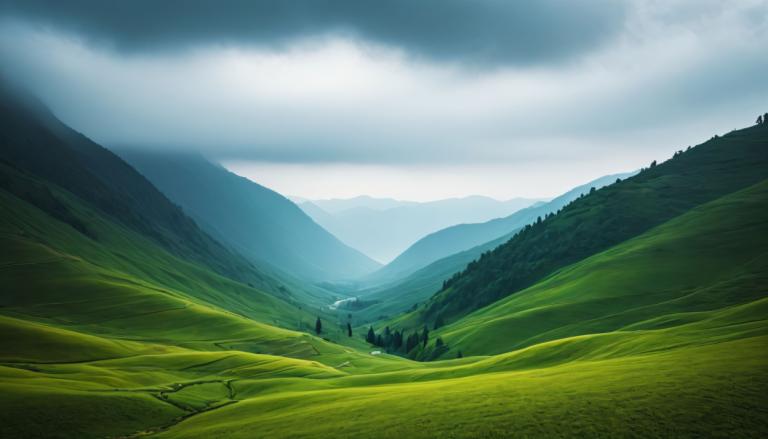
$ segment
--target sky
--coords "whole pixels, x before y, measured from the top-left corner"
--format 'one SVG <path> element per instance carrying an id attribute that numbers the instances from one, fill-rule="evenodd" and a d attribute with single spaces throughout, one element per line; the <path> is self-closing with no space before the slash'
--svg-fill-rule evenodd
<path id="1" fill-rule="evenodd" d="M 86 1 L 0 0 L 0 74 L 32 90 L 66 123 L 107 147 L 197 151 L 242 175 L 287 195 L 315 198 L 345 198 L 363 194 L 421 201 L 478 194 L 504 199 L 516 197 L 551 197 L 602 175 L 634 170 L 721 133 L 752 124 L 768 107 L 768 0 L 541 0 L 534 2 L 491 0 L 397 0 L 143 1 L 121 2 Z"/>

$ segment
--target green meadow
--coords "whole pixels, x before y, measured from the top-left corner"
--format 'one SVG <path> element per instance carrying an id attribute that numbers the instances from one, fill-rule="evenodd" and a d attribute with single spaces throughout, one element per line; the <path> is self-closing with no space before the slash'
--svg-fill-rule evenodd
<path id="1" fill-rule="evenodd" d="M 103 238 L 96 243 L 3 192 L 2 241 L 6 251 L 0 272 L 5 290 L 2 309 L 1 426 L 4 437 L 585 437 L 764 437 L 768 432 L 768 299 L 765 295 L 768 257 L 768 181 L 698 207 L 631 240 L 561 270 L 529 288 L 436 331 L 453 352 L 463 350 L 466 358 L 422 363 L 387 354 L 374 355 L 359 340 L 342 344 L 287 327 L 313 317 L 294 306 L 180 260 L 71 200 Z"/>
<path id="2" fill-rule="evenodd" d="M 6 438 L 390 438 L 691 437 L 768 438 L 768 130 L 760 125 L 716 138 L 612 186 L 593 191 L 523 230 L 455 275 L 450 272 L 463 253 L 372 294 L 378 302 L 369 310 L 333 310 L 329 305 L 340 297 L 323 286 L 281 274 L 280 270 L 245 259 L 198 228 L 181 210 L 117 157 L 79 135 L 57 136 L 11 109 L 5 113 L 18 118 L 0 158 L 0 437 Z M 372 326 L 377 331 L 424 331 L 406 351 L 391 346 L 391 334 L 370 344 L 365 337 Z M 47 160 L 28 162 L 35 144 Z M 68 168 L 58 165 L 50 150 L 62 153 Z M 398 299 L 421 303 L 407 313 Z M 446 312 L 444 322 L 435 321 L 432 311 Z M 437 292 L 432 286 L 451 279 Z M 375 313 L 397 314 L 377 319 Z M 105 179 L 111 171 L 121 178 Z"/>

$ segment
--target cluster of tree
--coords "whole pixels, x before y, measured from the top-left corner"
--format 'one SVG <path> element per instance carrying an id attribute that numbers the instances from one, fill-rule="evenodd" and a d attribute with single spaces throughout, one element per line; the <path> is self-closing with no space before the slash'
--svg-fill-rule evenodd
<path id="1" fill-rule="evenodd" d="M 679 150 L 674 153 L 673 158 L 674 159 L 676 159 L 680 157 L 686 152 L 690 151 L 692 147 L 689 145 L 685 151 L 683 150 Z"/>
<path id="2" fill-rule="evenodd" d="M 365 338 L 368 343 L 382 348 L 391 353 L 395 353 L 407 355 L 420 346 L 425 349 L 429 341 L 429 330 L 425 324 L 421 331 L 416 330 L 408 334 L 403 330 L 396 330 L 392 331 L 388 326 L 381 332 L 377 334 L 371 325 Z M 443 340 L 440 340 L 441 345 Z"/>
<path id="3" fill-rule="evenodd" d="M 768 124 L 768 113 L 763 114 L 765 115 L 759 115 L 756 121 L 756 124 L 759 125 Z"/>

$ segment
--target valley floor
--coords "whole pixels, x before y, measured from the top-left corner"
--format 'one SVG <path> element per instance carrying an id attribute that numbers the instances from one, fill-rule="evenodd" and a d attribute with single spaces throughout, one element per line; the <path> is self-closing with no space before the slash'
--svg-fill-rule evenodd
<path id="1" fill-rule="evenodd" d="M 577 337 L 543 344 L 501 355 L 420 364 L 387 355 L 375 357 L 346 348 L 325 350 L 324 346 L 307 360 L 234 351 L 195 352 L 176 347 L 171 352 L 131 355 L 113 359 L 57 363 L 25 361 L 5 362 L 0 367 L 2 437 L 136 437 L 140 436 L 217 438 L 291 437 L 765 437 L 768 432 L 768 322 L 751 318 L 768 309 L 768 301 L 762 300 L 671 332 L 663 329 Z"/>

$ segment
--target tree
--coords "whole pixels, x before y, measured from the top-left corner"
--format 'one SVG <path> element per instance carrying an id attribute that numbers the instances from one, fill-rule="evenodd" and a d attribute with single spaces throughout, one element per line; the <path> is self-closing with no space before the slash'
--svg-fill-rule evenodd
<path id="1" fill-rule="evenodd" d="M 651 168 L 655 167 L 657 165 L 657 161 L 655 160 L 653 160 L 650 165 Z"/>
<path id="2" fill-rule="evenodd" d="M 458 351 L 457 356 L 457 358 L 463 358 L 463 355 L 461 351 Z"/>
<path id="3" fill-rule="evenodd" d="M 429 331 L 426 325 L 425 325 L 422 332 L 421 339 L 423 343 L 423 346 L 426 347 L 429 337 Z"/>
<path id="4" fill-rule="evenodd" d="M 399 350 L 403 345 L 403 333 L 400 331 L 395 331 L 393 339 L 393 347 L 395 350 Z"/>
<path id="5" fill-rule="evenodd" d="M 410 335 L 409 335 L 406 341 L 406 347 L 405 352 L 407 353 L 409 352 L 417 346 L 418 346 L 420 337 L 419 336 L 418 331 L 417 331 Z"/>
<path id="6" fill-rule="evenodd" d="M 318 335 L 321 334 L 322 330 L 322 323 L 320 318 L 318 317 L 316 321 L 315 328 L 315 330 Z"/>
<path id="7" fill-rule="evenodd" d="M 435 342 L 435 347 L 438 348 L 445 346 L 443 340 L 439 337 L 438 337 Z"/>
<path id="8" fill-rule="evenodd" d="M 763 124 L 764 122 L 763 116 L 761 115 L 759 115 L 756 121 L 756 124 L 759 125 Z"/>
<path id="9" fill-rule="evenodd" d="M 596 192 L 596 188 L 593 186 L 592 188 L 591 186 L 589 193 L 591 194 L 595 192 Z"/>
<path id="10" fill-rule="evenodd" d="M 433 329 L 435 329 L 435 330 L 445 325 L 444 321 L 443 316 L 442 314 L 439 314 L 436 319 L 434 323 Z"/>
<path id="11" fill-rule="evenodd" d="M 348 321 L 347 326 L 348 337 L 352 337 L 352 330 L 351 325 Z"/>
<path id="12" fill-rule="evenodd" d="M 375 344 L 376 340 L 376 336 L 372 326 L 371 326 L 366 336 L 366 341 L 371 344 Z"/>

